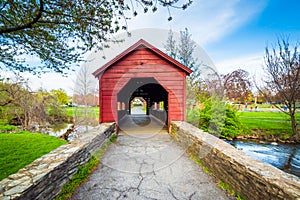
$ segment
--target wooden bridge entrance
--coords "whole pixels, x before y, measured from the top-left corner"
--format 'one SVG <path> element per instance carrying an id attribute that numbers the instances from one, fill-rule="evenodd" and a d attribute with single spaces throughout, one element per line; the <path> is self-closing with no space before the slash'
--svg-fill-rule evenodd
<path id="1" fill-rule="evenodd" d="M 130 113 L 132 100 L 136 97 L 142 97 L 146 102 L 146 114 L 155 116 L 169 127 L 171 120 L 185 121 L 186 117 L 186 76 L 193 72 L 191 70 L 148 43 L 144 40 L 140 40 L 115 58 L 93 73 L 99 80 L 100 110 L 100 123 L 105 122 L 119 122 L 122 118 Z"/>

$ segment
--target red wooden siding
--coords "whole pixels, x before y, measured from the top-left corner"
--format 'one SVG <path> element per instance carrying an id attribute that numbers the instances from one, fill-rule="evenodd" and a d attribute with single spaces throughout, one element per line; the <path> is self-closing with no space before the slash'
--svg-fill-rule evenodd
<path id="1" fill-rule="evenodd" d="M 119 58 L 114 62 L 109 62 L 110 66 L 103 66 L 106 68 L 102 71 L 97 70 L 94 74 L 99 77 L 100 91 L 99 89 L 100 97 L 100 122 L 110 122 L 117 121 L 117 95 L 128 82 L 133 78 L 154 78 L 168 93 L 168 104 L 169 108 L 168 113 L 168 123 L 172 120 L 185 120 L 185 117 L 186 75 L 192 71 L 187 71 L 185 67 L 180 66 L 170 58 L 166 59 L 166 54 L 162 56 L 160 52 L 153 51 L 153 47 L 147 48 L 148 43 L 146 43 L 146 47 L 140 48 L 140 47 L 130 51 L 125 54 L 123 53 L 121 58 Z"/>

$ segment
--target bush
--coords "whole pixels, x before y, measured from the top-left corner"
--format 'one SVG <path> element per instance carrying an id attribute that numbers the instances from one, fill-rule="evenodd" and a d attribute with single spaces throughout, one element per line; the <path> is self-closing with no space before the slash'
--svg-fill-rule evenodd
<path id="1" fill-rule="evenodd" d="M 242 124 L 239 118 L 239 116 L 237 110 L 234 109 L 227 105 L 226 112 L 225 125 L 222 131 L 222 136 L 225 138 L 229 138 L 227 137 L 233 138 L 237 137 L 240 133 L 245 132 L 245 128 Z"/>
<path id="2" fill-rule="evenodd" d="M 68 122 L 69 121 L 69 117 L 68 114 L 64 108 L 57 106 L 52 106 L 50 107 L 49 108 L 47 114 L 47 121 L 52 124 L 60 123 L 64 122 Z"/>
<path id="3" fill-rule="evenodd" d="M 225 138 L 234 138 L 240 134 L 238 133 L 243 132 L 244 128 L 241 123 L 238 115 L 237 110 L 236 110 L 232 108 L 222 100 L 214 96 L 211 97 L 205 100 L 204 104 L 204 108 L 200 110 L 199 124 L 199 128 L 200 128 L 218 137 Z"/>
<path id="4" fill-rule="evenodd" d="M 0 121 L 0 133 L 8 133 L 19 130 L 19 128 L 17 126 L 11 125 L 6 122 L 2 121 Z"/>
<path id="5" fill-rule="evenodd" d="M 11 125 L 0 125 L 0 132 L 10 132 L 14 131 L 19 130 L 19 128 L 15 126 Z"/>

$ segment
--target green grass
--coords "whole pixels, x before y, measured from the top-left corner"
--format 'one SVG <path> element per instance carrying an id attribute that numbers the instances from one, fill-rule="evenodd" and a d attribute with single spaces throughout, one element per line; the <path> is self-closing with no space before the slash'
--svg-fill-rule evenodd
<path id="1" fill-rule="evenodd" d="M 98 125 L 99 121 L 99 107 L 86 107 L 88 108 L 82 107 L 66 107 L 65 109 L 68 116 L 71 117 L 76 124 L 85 125 Z"/>
<path id="2" fill-rule="evenodd" d="M 99 118 L 99 107 L 86 107 L 88 108 L 82 107 L 66 107 L 65 109 L 67 113 L 68 116 L 72 117 L 76 116 L 80 117 L 84 116 L 85 112 L 85 109 L 87 109 L 88 116 L 95 117 Z"/>
<path id="3" fill-rule="evenodd" d="M 277 135 L 281 135 L 284 137 L 288 137 L 292 135 L 291 124 L 290 117 L 287 115 L 281 112 L 240 112 L 238 113 L 242 124 L 246 126 L 249 130 L 257 131 L 258 130 L 262 133 L 266 134 Z M 197 126 L 199 122 L 199 111 L 195 110 L 187 110 L 187 120 L 188 122 L 193 124 L 193 125 Z M 298 122 L 299 125 L 300 123 L 300 113 L 296 113 L 296 118 Z"/>
<path id="4" fill-rule="evenodd" d="M 250 129 L 255 130 L 260 130 L 266 132 L 268 132 L 268 134 L 285 134 L 292 135 L 291 124 L 289 116 L 281 112 L 241 112 L 239 113 L 241 122 L 245 125 Z M 300 114 L 298 113 L 296 114 L 296 118 L 298 121 L 299 124 L 300 122 Z"/>
<path id="5" fill-rule="evenodd" d="M 66 141 L 59 139 L 55 137 L 36 133 L 20 132 L 21 133 L 4 134 L 0 134 L 0 180 L 1 180 L 12 174 L 16 173 L 18 170 L 24 167 L 32 162 L 36 159 L 49 152 L 66 143 Z"/>
<path id="6" fill-rule="evenodd" d="M 71 198 L 73 193 L 81 184 L 87 180 L 89 176 L 97 166 L 107 149 L 109 145 L 115 141 L 117 137 L 118 136 L 114 135 L 109 139 L 109 141 L 104 144 L 90 159 L 87 163 L 79 167 L 77 173 L 72 177 L 70 181 L 65 184 L 62 190 L 59 195 L 54 199 L 58 200 L 62 200 Z"/>
<path id="7" fill-rule="evenodd" d="M 242 196 L 238 194 L 236 194 L 234 190 L 228 185 L 222 181 L 220 181 L 217 186 L 221 188 L 222 190 L 226 191 L 229 195 L 233 196 L 238 200 L 243 200 L 246 199 Z"/>
<path id="8" fill-rule="evenodd" d="M 234 191 L 230 186 L 225 183 L 221 181 L 220 181 L 217 186 L 221 188 L 223 190 L 228 192 L 226 193 L 228 193 L 232 196 L 236 196 Z"/>
<path id="9" fill-rule="evenodd" d="M 200 159 L 195 156 L 191 154 L 190 153 L 190 158 L 197 164 L 202 167 L 202 168 L 204 172 L 209 174 L 213 174 L 212 171 L 211 171 L 206 167 L 204 165 Z"/>

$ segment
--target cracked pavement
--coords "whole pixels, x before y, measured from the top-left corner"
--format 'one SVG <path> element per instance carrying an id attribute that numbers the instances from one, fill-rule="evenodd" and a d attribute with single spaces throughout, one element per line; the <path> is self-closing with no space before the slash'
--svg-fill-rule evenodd
<path id="1" fill-rule="evenodd" d="M 110 199 L 178 199 L 182 200 L 187 199 L 231 199 L 221 189 L 217 187 L 213 177 L 207 174 L 185 153 L 185 149 L 183 149 L 174 142 L 163 127 L 150 117 L 150 121 L 147 119 L 148 126 L 140 126 L 133 131 L 133 126 L 124 126 L 115 143 L 110 145 L 108 149 L 97 168 L 91 175 L 88 181 L 82 184 L 74 193 L 71 199 L 75 200 Z M 136 123 L 146 119 L 131 117 L 125 120 L 125 124 Z M 130 128 L 129 131 L 126 127 Z"/>

